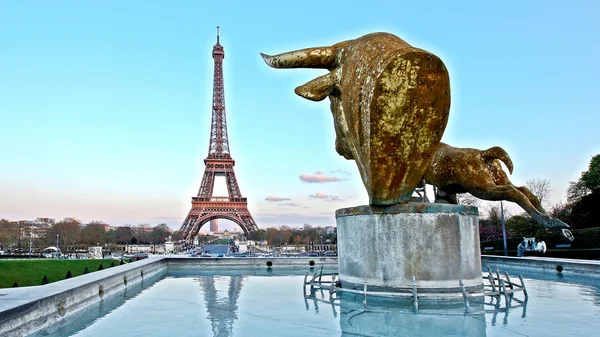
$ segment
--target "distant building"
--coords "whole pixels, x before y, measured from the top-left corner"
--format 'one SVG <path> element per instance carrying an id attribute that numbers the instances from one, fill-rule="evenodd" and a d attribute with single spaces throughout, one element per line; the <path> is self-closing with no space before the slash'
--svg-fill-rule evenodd
<path id="1" fill-rule="evenodd" d="M 329 226 L 325 227 L 325 230 L 326 234 L 335 234 L 337 230 L 338 229 L 334 226 Z"/>
<path id="2" fill-rule="evenodd" d="M 38 238 L 45 237 L 46 233 L 48 229 L 53 223 L 48 222 L 39 220 L 53 220 L 55 219 L 39 218 L 35 220 L 20 220 L 16 223 L 19 225 L 20 234 L 18 235 L 23 238 L 28 237 L 34 238 Z"/>
<path id="3" fill-rule="evenodd" d="M 220 239 L 231 239 L 236 237 L 238 235 L 235 233 L 230 232 L 227 230 L 222 231 L 224 232 L 215 232 L 211 235 L 215 236 Z"/>
<path id="4" fill-rule="evenodd" d="M 218 219 L 212 219 L 214 220 L 210 220 L 210 231 L 214 233 L 219 232 L 218 225 Z"/>
<path id="5" fill-rule="evenodd" d="M 54 218 L 37 218 L 36 220 L 37 222 L 41 222 L 45 223 L 49 225 L 54 225 L 56 223 Z"/>

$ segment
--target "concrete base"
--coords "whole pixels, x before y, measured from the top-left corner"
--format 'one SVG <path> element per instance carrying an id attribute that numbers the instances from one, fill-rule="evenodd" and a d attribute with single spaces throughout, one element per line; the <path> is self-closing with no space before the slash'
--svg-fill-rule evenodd
<path id="1" fill-rule="evenodd" d="M 412 277 L 415 276 L 419 292 L 441 292 L 460 291 L 459 280 L 462 280 L 468 291 L 479 291 L 483 288 L 478 223 L 478 211 L 476 207 L 444 204 L 409 203 L 387 207 L 361 206 L 336 210 L 339 274 L 342 287 L 362 289 L 366 281 L 370 290 L 399 291 L 412 289 Z"/>

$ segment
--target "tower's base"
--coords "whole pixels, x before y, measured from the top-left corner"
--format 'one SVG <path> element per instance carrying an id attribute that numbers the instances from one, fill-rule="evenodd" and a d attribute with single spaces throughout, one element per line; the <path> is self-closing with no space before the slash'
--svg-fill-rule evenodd
<path id="1" fill-rule="evenodd" d="M 459 283 L 461 279 L 467 291 L 481 290 L 483 286 L 478 221 L 478 211 L 476 207 L 444 204 L 410 203 L 386 207 L 361 206 L 336 210 L 339 275 L 342 287 L 362 289 L 367 282 L 369 290 L 392 291 L 411 291 L 414 277 L 420 292 L 448 292 L 461 291 Z"/>

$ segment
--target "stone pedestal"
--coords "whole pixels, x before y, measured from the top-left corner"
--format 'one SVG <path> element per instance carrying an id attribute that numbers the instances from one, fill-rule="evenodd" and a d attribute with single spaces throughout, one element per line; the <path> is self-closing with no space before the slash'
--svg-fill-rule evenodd
<path id="1" fill-rule="evenodd" d="M 468 291 L 480 290 L 483 286 L 478 225 L 478 211 L 476 207 L 459 205 L 420 203 L 410 203 L 387 207 L 361 206 L 336 210 L 339 274 L 342 287 L 362 289 L 366 281 L 370 290 L 393 291 L 412 290 L 412 277 L 415 276 L 419 292 L 441 292 L 460 291 L 459 280 L 462 280 Z"/>

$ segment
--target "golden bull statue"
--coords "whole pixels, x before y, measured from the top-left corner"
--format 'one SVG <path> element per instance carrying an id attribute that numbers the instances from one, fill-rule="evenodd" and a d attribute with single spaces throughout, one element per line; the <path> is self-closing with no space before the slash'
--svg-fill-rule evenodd
<path id="1" fill-rule="evenodd" d="M 510 183 L 498 160 L 502 160 L 512 170 L 512 163 L 506 153 L 499 147 L 483 151 L 472 149 L 458 149 L 440 142 L 448 120 L 450 105 L 450 84 L 448 71 L 440 58 L 426 51 L 412 46 L 396 36 L 386 33 L 375 33 L 329 46 L 303 49 L 272 56 L 261 54 L 267 65 L 276 68 L 322 68 L 330 72 L 296 88 L 294 92 L 307 99 L 319 102 L 329 96 L 336 135 L 336 151 L 345 158 L 355 160 L 372 205 L 392 205 L 411 200 L 414 189 L 425 181 L 437 187 L 450 203 L 456 203 L 455 194 L 467 192 L 485 200 L 508 200 L 518 203 L 538 222 L 547 227 L 561 229 L 564 236 L 572 238 L 567 225 L 559 220 L 550 218 L 535 196 L 524 187 L 516 187 Z"/>

